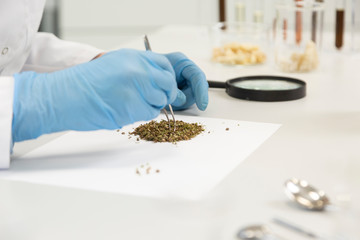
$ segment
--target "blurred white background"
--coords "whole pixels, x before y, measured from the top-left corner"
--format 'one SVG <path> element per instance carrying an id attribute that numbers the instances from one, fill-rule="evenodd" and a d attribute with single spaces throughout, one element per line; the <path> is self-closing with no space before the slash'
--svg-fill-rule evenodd
<path id="1" fill-rule="evenodd" d="M 180 24 L 211 25 L 218 21 L 219 17 L 219 0 L 213 0 L 134 0 L 130 1 L 120 0 L 47 0 L 46 12 L 42 26 L 44 31 L 56 31 L 60 37 L 64 39 L 82 42 L 91 44 L 99 48 L 106 49 L 112 48 L 145 33 L 150 33 L 165 25 Z M 258 1 L 263 8 L 265 23 L 271 24 L 275 14 L 275 4 L 280 0 L 242 0 L 247 5 L 247 20 L 251 19 L 252 5 Z M 324 0 L 325 6 L 325 30 L 332 31 L 334 27 L 335 13 L 335 0 Z M 226 11 L 227 19 L 231 21 L 235 19 L 235 2 L 240 0 L 226 0 Z M 349 26 L 351 19 L 351 7 L 352 0 L 346 0 L 346 7 L 347 9 L 346 20 Z M 358 13 L 358 21 L 360 17 L 360 9 L 357 9 Z M 351 29 L 348 26 L 346 30 Z"/>

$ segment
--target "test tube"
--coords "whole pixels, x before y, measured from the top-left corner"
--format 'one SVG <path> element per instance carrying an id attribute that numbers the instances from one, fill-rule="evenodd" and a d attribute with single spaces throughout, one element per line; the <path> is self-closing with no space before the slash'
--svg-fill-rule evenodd
<path id="1" fill-rule="evenodd" d="M 311 22 L 311 39 L 315 44 L 317 41 L 321 41 L 321 39 L 316 39 L 319 23 L 318 21 L 320 20 L 320 27 L 322 26 L 323 14 L 323 12 L 319 13 L 321 14 L 319 15 L 317 7 L 321 4 L 323 4 L 324 0 L 315 0 L 312 7 L 313 7 Z M 320 32 L 322 32 L 322 29 L 320 29 Z"/>
<path id="2" fill-rule="evenodd" d="M 264 5 L 265 3 L 261 0 L 256 0 L 255 2 L 254 0 L 254 4 L 253 21 L 255 23 L 263 23 L 264 21 L 264 13 L 263 8 L 264 10 Z"/>
<path id="3" fill-rule="evenodd" d="M 219 0 L 219 21 L 221 22 L 225 22 L 226 20 L 226 1 L 224 0 Z"/>
<path id="4" fill-rule="evenodd" d="M 279 20 L 279 15 L 278 11 L 275 11 L 275 16 L 273 20 L 273 27 L 272 25 L 273 30 L 272 28 L 273 33 L 273 37 L 275 40 L 276 36 L 276 33 L 277 21 L 279 21 L 278 18 Z"/>
<path id="5" fill-rule="evenodd" d="M 242 1 L 236 1 L 235 4 L 235 17 L 236 21 L 241 22 L 245 22 L 246 16 L 246 7 L 244 2 Z"/>
<path id="6" fill-rule="evenodd" d="M 300 44 L 302 39 L 302 15 L 301 11 L 296 11 L 295 15 L 295 31 L 296 37 L 295 35 L 295 40 L 297 44 Z M 296 7 L 301 8 L 302 6 L 303 5 L 298 3 L 303 2 L 303 0 L 295 0 L 296 4 Z"/>
<path id="7" fill-rule="evenodd" d="M 359 19 L 360 15 L 360 0 L 352 0 L 352 5 L 351 10 L 352 8 L 351 17 L 351 47 L 353 51 L 359 50 L 360 48 L 360 23 Z"/>
<path id="8" fill-rule="evenodd" d="M 288 28 L 287 19 L 283 19 L 283 40 L 286 41 L 287 39 L 287 30 Z"/>
<path id="9" fill-rule="evenodd" d="M 253 21 L 256 23 L 263 23 L 264 19 L 264 16 L 263 11 L 259 10 L 255 10 L 254 12 Z"/>
<path id="10" fill-rule="evenodd" d="M 311 27 L 311 40 L 314 42 L 316 42 L 316 38 L 317 22 L 317 12 L 315 11 L 312 12 Z"/>
<path id="11" fill-rule="evenodd" d="M 346 0 L 336 0 L 336 13 L 335 39 L 335 46 L 337 49 L 341 49 L 343 45 L 344 33 L 344 27 L 345 21 L 344 23 L 345 17 L 345 12 Z"/>
<path id="12" fill-rule="evenodd" d="M 273 22 L 273 34 L 274 40 L 277 36 L 275 35 L 280 34 L 282 35 L 282 38 L 285 42 L 287 39 L 287 33 L 288 27 L 287 20 L 285 17 L 284 19 L 280 18 L 279 10 L 276 10 L 276 14 L 275 18 Z M 283 30 L 278 32 L 280 33 L 277 33 L 277 27 L 280 31 L 280 29 Z M 282 26 L 278 28 L 279 27 L 276 25 Z"/>

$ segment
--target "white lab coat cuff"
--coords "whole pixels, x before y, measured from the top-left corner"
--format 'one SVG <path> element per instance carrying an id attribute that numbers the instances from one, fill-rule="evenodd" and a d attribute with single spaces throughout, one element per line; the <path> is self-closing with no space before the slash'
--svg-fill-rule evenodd
<path id="1" fill-rule="evenodd" d="M 92 46 L 85 44 L 62 40 L 58 38 L 52 34 L 48 33 L 37 33 L 32 45 L 30 54 L 22 70 L 23 71 L 50 72 L 59 70 L 90 61 L 97 55 L 103 51 Z"/>
<path id="2" fill-rule="evenodd" d="M 12 129 L 13 107 L 13 103 L 14 81 L 14 77 L 0 77 L 0 133 L 1 131 L 0 138 L 0 169 L 9 168 L 10 162 L 10 153 L 11 143 Z"/>

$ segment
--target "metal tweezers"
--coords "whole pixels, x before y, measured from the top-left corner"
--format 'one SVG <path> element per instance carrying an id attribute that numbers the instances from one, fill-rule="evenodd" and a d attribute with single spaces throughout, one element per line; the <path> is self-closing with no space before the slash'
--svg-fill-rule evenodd
<path id="1" fill-rule="evenodd" d="M 150 45 L 147 35 L 144 36 L 144 41 L 145 47 L 147 51 L 152 51 Z M 168 106 L 171 113 L 174 125 L 174 132 L 176 129 L 176 123 L 174 113 L 171 105 L 169 104 Z M 162 109 L 162 110 L 164 113 L 168 121 L 169 126 L 169 130 L 171 126 L 170 125 L 170 119 L 167 112 L 165 108 Z"/>

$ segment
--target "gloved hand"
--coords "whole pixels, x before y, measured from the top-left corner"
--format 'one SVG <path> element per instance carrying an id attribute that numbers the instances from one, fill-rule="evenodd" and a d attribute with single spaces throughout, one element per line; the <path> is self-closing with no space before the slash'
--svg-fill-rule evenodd
<path id="1" fill-rule="evenodd" d="M 163 107 L 175 101 L 183 106 L 186 97 L 176 86 L 174 69 L 164 55 L 149 52 L 125 49 L 107 53 L 103 56 L 90 62 L 82 64 L 63 70 L 51 73 L 44 73 L 26 72 L 14 75 L 15 79 L 14 104 L 13 109 L 13 142 L 36 138 L 43 134 L 68 130 L 76 130 L 81 131 L 103 129 L 117 129 L 137 121 L 154 119 Z"/>
<path id="2" fill-rule="evenodd" d="M 199 67 L 197 66 L 182 53 L 171 53 L 165 55 L 168 59 L 172 65 L 175 71 L 177 84 L 179 89 L 186 95 L 186 102 L 184 103 L 182 98 L 177 98 L 176 101 L 171 104 L 175 110 L 182 110 L 187 108 L 195 103 L 200 110 L 204 111 L 208 104 L 208 85 L 205 74 L 201 71 Z"/>

